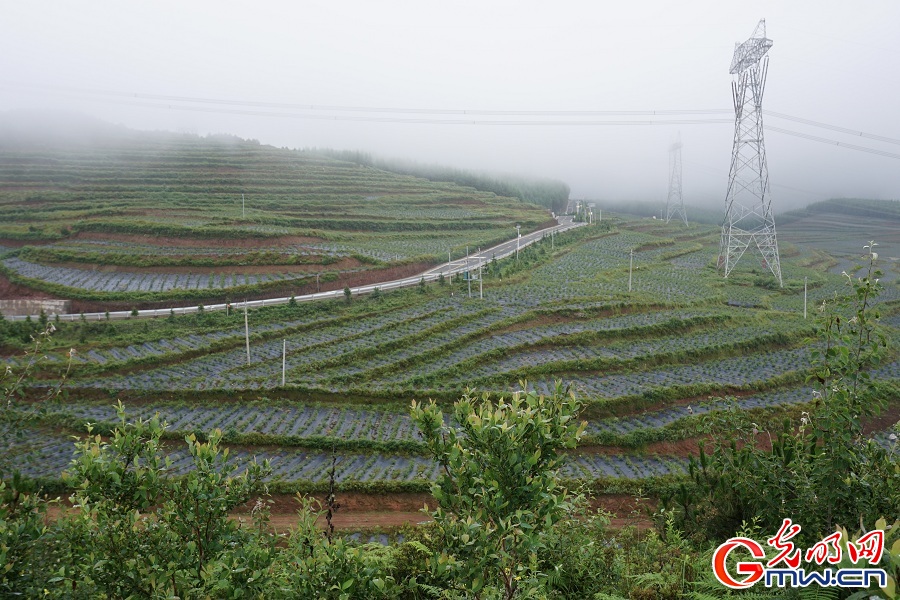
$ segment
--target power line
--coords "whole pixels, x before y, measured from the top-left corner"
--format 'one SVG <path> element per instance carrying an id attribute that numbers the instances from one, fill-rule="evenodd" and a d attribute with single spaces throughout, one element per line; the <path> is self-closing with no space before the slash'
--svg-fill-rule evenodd
<path id="1" fill-rule="evenodd" d="M 793 136 L 809 140 L 859 151 L 878 155 L 889 158 L 900 159 L 900 154 L 874 149 L 820 137 L 807 134 L 770 126 L 765 126 L 765 131 L 771 131 Z"/>
<path id="2" fill-rule="evenodd" d="M 771 187 L 783 189 L 819 197 L 828 196 L 829 194 L 821 192 L 817 192 L 794 187 L 782 184 L 769 182 Z M 728 176 L 728 171 L 712 167 L 692 161 L 684 160 L 684 164 L 691 165 L 703 171 L 720 175 Z"/>
<path id="3" fill-rule="evenodd" d="M 605 116 L 633 116 L 660 117 L 719 114 L 730 113 L 730 109 L 613 110 L 515 110 L 437 109 L 386 107 L 340 106 L 247 101 L 170 95 L 118 92 L 114 91 L 33 84 L 15 84 L 0 84 L 0 89 L 28 88 L 49 91 L 68 97 L 88 95 L 104 97 L 103 102 L 122 105 L 190 112 L 216 113 L 275 118 L 334 121 L 411 124 L 489 126 L 630 126 L 723 124 L 734 122 L 725 118 L 602 120 L 560 120 L 462 119 L 426 117 L 414 118 L 340 114 L 334 115 L 264 110 L 260 108 L 281 108 L 317 112 L 325 111 L 388 114 L 452 115 L 467 116 L 542 116 L 546 117 Z M 892 144 L 900 144 L 900 140 L 771 111 L 763 111 L 769 116 Z M 900 154 L 865 147 L 766 125 L 766 130 L 827 144 L 900 160 Z M 179 102 L 194 103 L 204 106 L 193 106 Z M 156 100 L 165 102 L 150 102 L 141 100 Z"/>
<path id="4" fill-rule="evenodd" d="M 731 113 L 730 109 L 621 110 L 511 110 L 424 108 L 356 106 L 269 102 L 158 94 L 122 92 L 107 90 L 35 84 L 6 83 L 0 84 L 0 88 L 30 88 L 56 92 L 162 101 L 249 107 L 286 109 L 312 111 L 381 113 L 394 114 L 466 115 L 477 116 L 671 116 L 717 114 Z"/>
<path id="5" fill-rule="evenodd" d="M 123 104 L 138 106 L 199 111 L 189 107 L 173 106 L 171 102 L 220 105 L 239 107 L 288 109 L 318 112 L 360 112 L 380 114 L 408 114 L 476 116 L 556 116 L 560 117 L 595 116 L 678 116 L 723 114 L 730 113 L 732 109 L 696 109 L 602 110 L 505 110 L 390 107 L 329 105 L 256 101 L 174 95 L 124 92 L 109 90 L 35 84 L 13 83 L 0 84 L 0 88 L 29 88 L 68 94 L 98 95 L 126 99 L 164 101 L 165 105 L 142 102 L 128 102 Z M 900 145 L 900 139 L 869 133 L 773 111 L 764 110 L 765 115 L 883 142 Z M 384 122 L 440 124 L 477 124 L 546 125 L 559 123 L 555 121 L 493 121 L 449 119 L 389 120 L 366 117 L 362 119 L 345 119 Z M 301 117 L 292 113 L 275 113 L 268 111 L 247 111 L 233 112 L 215 108 L 214 112 L 225 112 L 252 116 Z M 699 120 L 672 121 L 675 124 L 698 124 L 731 122 L 730 119 L 703 119 Z M 630 125 L 648 125 L 648 121 L 603 121 L 603 124 Z M 600 122 L 566 121 L 559 124 L 582 125 L 594 125 Z M 325 115 L 318 117 L 324 120 L 345 120 L 334 116 Z"/>
<path id="6" fill-rule="evenodd" d="M 418 118 L 340 114 L 334 115 L 262 110 L 247 108 L 228 108 L 212 106 L 197 106 L 140 101 L 131 101 L 129 96 L 120 96 L 121 99 L 101 98 L 100 101 L 109 104 L 194 112 L 311 120 L 383 123 L 448 125 L 483 125 L 526 126 L 570 126 L 637 125 L 642 126 L 664 124 L 686 125 L 731 123 L 732 119 L 677 119 L 603 120 L 518 120 L 439 118 L 422 117 Z M 599 114 L 606 114 L 660 116 L 684 114 L 704 114 L 704 111 L 593 111 Z M 382 113 L 394 110 L 417 111 L 421 109 L 374 109 L 373 112 Z M 495 111 L 498 116 L 516 116 L 514 111 Z M 61 91 L 61 95 L 79 97 L 79 95 Z M 477 111 L 470 111 L 468 115 L 474 115 Z M 0 89 L 7 87 L 0 84 Z M 489 111 L 479 111 L 486 114 Z M 561 117 L 564 111 L 559 111 Z"/>
<path id="7" fill-rule="evenodd" d="M 900 139 L 897 139 L 864 132 L 811 120 L 771 111 L 764 110 L 765 115 L 796 122 L 812 126 L 823 128 L 855 136 L 867 138 L 888 143 L 900 145 Z"/>

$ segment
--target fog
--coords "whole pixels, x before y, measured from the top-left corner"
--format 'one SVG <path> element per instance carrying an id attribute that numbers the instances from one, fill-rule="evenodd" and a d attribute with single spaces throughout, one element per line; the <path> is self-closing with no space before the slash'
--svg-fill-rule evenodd
<path id="1" fill-rule="evenodd" d="M 228 133 L 278 146 L 338 148 L 463 168 L 561 179 L 571 186 L 573 197 L 615 200 L 664 201 L 668 190 L 668 147 L 681 134 L 685 203 L 723 206 L 733 137 L 730 63 L 735 43 L 749 38 L 759 18 L 766 18 L 768 38 L 773 39 L 764 109 L 850 130 L 853 134 L 767 116 L 765 125 L 894 154 L 886 157 L 769 130 L 766 145 L 775 208 L 779 211 L 831 197 L 900 198 L 900 120 L 893 110 L 900 92 L 900 4 L 893 0 L 865 1 L 730 2 L 715 0 L 696 2 L 384 2 L 328 0 L 320 2 L 55 2 L 2 0 L 0 110 L 48 109 L 73 111 L 133 128 L 198 133 Z M 595 111 L 712 111 L 723 112 L 674 115 L 602 115 Z M 892 139 L 878 141 L 859 132 Z"/>

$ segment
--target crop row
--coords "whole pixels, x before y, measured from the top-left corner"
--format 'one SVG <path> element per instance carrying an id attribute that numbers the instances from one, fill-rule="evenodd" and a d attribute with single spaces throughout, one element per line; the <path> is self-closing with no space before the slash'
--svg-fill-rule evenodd
<path id="1" fill-rule="evenodd" d="M 604 433 L 621 434 L 630 434 L 641 429 L 657 429 L 674 423 L 680 420 L 722 409 L 731 405 L 720 397 L 685 406 L 668 407 L 660 410 L 650 411 L 628 416 L 588 421 L 587 435 L 596 435 Z M 811 401 L 814 398 L 812 388 L 799 387 L 760 393 L 734 399 L 734 406 L 742 410 L 747 410 L 804 403 Z"/>
<path id="2" fill-rule="evenodd" d="M 678 267 L 697 270 L 701 269 L 710 264 L 716 258 L 714 249 L 706 248 L 670 259 L 670 263 Z"/>
<path id="3" fill-rule="evenodd" d="M 157 414 L 173 434 L 207 433 L 215 429 L 246 436 L 267 436 L 276 441 L 290 438 L 292 445 L 304 445 L 303 441 L 327 438 L 343 441 L 346 447 L 359 440 L 378 442 L 419 442 L 418 433 L 408 414 L 391 410 L 356 406 L 236 404 L 208 405 L 149 404 L 129 407 L 128 419 L 148 419 Z M 601 434 L 626 435 L 642 429 L 658 429 L 683 419 L 731 406 L 722 399 L 711 399 L 688 406 L 669 407 L 621 417 L 588 420 L 587 434 L 592 437 Z M 116 407 L 106 404 L 65 403 L 48 407 L 48 414 L 56 417 L 52 422 L 79 423 L 103 423 L 110 427 L 117 422 Z M 760 393 L 735 399 L 735 406 L 742 410 L 765 408 L 809 402 L 813 397 L 812 390 L 806 386 Z"/>
<path id="4" fill-rule="evenodd" d="M 285 254 L 307 256 L 319 256 L 324 255 L 336 257 L 343 257 L 351 255 L 346 252 L 340 252 L 335 249 L 307 244 L 296 244 L 281 246 L 262 246 L 250 248 L 220 246 L 198 247 L 187 247 L 163 245 L 131 243 L 103 240 L 79 240 L 75 242 L 56 242 L 45 247 L 50 249 L 102 255 L 109 254 L 116 254 L 146 256 L 150 255 L 159 256 L 199 255 L 218 256 L 241 256 L 249 252 L 264 254 Z"/>
<path id="5" fill-rule="evenodd" d="M 535 305 L 551 303 L 566 299 L 608 295 L 620 295 L 628 292 L 630 249 L 639 246 L 659 242 L 659 238 L 631 232 L 625 232 L 586 242 L 551 263 L 534 269 L 528 281 L 501 291 L 506 299 Z M 657 260 L 661 254 L 674 252 L 672 247 L 659 247 L 634 254 L 631 280 L 633 293 L 653 294 L 657 298 L 671 302 L 684 302 L 712 295 L 702 273 L 697 269 L 680 266 Z"/>
<path id="6" fill-rule="evenodd" d="M 47 266 L 29 262 L 14 257 L 2 260 L 4 265 L 22 276 L 68 287 L 103 292 L 161 292 L 183 289 L 223 289 L 240 286 L 247 286 L 280 281 L 295 281 L 312 277 L 309 273 L 300 272 L 290 273 L 251 274 L 169 273 L 106 272 L 90 269 L 78 269 L 67 267 Z M 351 273 L 365 270 L 360 268 L 337 271 L 341 273 Z"/>
<path id="7" fill-rule="evenodd" d="M 576 361 L 600 360 L 629 360 L 642 355 L 663 354 L 683 355 L 728 344 L 750 344 L 762 335 L 788 335 L 794 329 L 781 327 L 778 334 L 770 334 L 750 326 L 647 339 L 634 346 L 624 341 L 600 347 L 587 343 L 552 348 L 554 337 L 617 330 L 617 325 L 626 336 L 628 328 L 651 323 L 665 323 L 675 318 L 667 311 L 553 325 L 489 336 L 491 328 L 517 315 L 514 308 L 479 302 L 448 303 L 445 299 L 412 311 L 371 317 L 286 336 L 288 383 L 339 390 L 334 384 L 365 378 L 370 389 L 394 387 L 427 372 L 439 380 L 453 382 L 455 386 L 487 379 L 509 371 L 533 369 L 546 373 L 548 363 L 561 363 L 553 369 L 595 398 L 600 388 L 606 397 L 633 394 L 652 387 L 678 385 L 698 379 L 739 386 L 803 367 L 803 353 L 784 355 L 796 358 L 767 366 L 766 359 L 756 355 L 686 367 L 592 377 L 568 372 L 590 367 L 591 363 L 580 365 Z M 240 347 L 141 372 L 72 383 L 78 385 L 112 389 L 253 389 L 281 385 L 282 340 L 256 342 L 251 349 L 252 363 L 248 367 L 245 349 Z M 497 355 L 507 349 L 514 351 L 517 345 L 541 345 L 539 349 L 517 352 L 499 360 Z M 133 354 L 158 349 L 158 343 L 137 346 Z M 453 369 L 459 364 L 468 365 L 464 373 Z M 680 374 L 685 369 L 703 370 L 702 376 L 692 371 Z"/>
<path id="8" fill-rule="evenodd" d="M 382 381 L 392 384 L 407 382 L 419 382 L 425 379 L 436 379 L 450 372 L 457 371 L 461 366 L 480 365 L 500 353 L 510 353 L 534 346 L 555 345 L 572 346 L 571 339 L 581 339 L 595 336 L 605 338 L 609 335 L 620 331 L 622 336 L 630 336 L 634 332 L 657 326 L 682 323 L 697 319 L 711 318 L 722 313 L 711 311 L 665 311 L 637 312 L 619 316 L 595 319 L 581 319 L 547 325 L 542 325 L 495 334 L 478 339 L 455 351 L 418 363 L 411 367 L 386 374 Z"/>
<path id="9" fill-rule="evenodd" d="M 346 406 L 283 406 L 259 404 L 197 405 L 185 406 L 161 404 L 129 407 L 128 419 L 149 418 L 157 414 L 172 432 L 209 432 L 215 429 L 242 434 L 254 434 L 300 438 L 336 438 L 345 440 L 398 441 L 414 441 L 418 439 L 415 427 L 407 414 L 386 410 Z M 112 424 L 118 419 L 114 406 L 103 404 L 66 404 L 51 407 L 51 412 L 79 421 Z"/>
<path id="10" fill-rule="evenodd" d="M 836 296 L 840 298 L 846 297 L 851 291 L 846 277 L 830 276 L 822 285 L 808 289 L 807 302 L 809 314 L 814 315 L 823 302 L 833 303 Z M 770 302 L 772 308 L 785 311 L 802 312 L 803 302 L 803 293 L 801 288 L 797 294 L 772 294 Z M 900 282 L 895 278 L 891 281 L 881 281 L 883 288 L 878 297 L 874 299 L 875 303 L 895 302 L 900 300 Z"/>
<path id="11" fill-rule="evenodd" d="M 363 367 L 376 364 L 380 356 L 390 349 L 425 351 L 429 344 L 436 344 L 446 336 L 461 335 L 461 329 L 467 326 L 479 327 L 507 317 L 501 311 L 476 304 L 460 304 L 453 310 L 437 312 L 378 331 L 370 331 L 351 340 L 337 341 L 313 349 L 302 349 L 289 354 L 286 367 L 293 381 L 308 384 L 317 382 L 327 377 L 322 369 L 331 366 L 338 366 L 347 373 L 361 363 Z M 274 354 L 261 358 L 258 364 L 242 370 L 240 378 L 264 378 L 274 383 L 273 374 L 279 371 L 281 356 L 277 348 Z"/>
<path id="12" fill-rule="evenodd" d="M 900 329 L 900 313 L 892 315 L 882 318 L 881 322 L 885 325 Z"/>
<path id="13" fill-rule="evenodd" d="M 376 353 L 366 353 L 365 360 L 339 364 L 324 370 L 319 371 L 304 378 L 303 382 L 310 385 L 333 384 L 343 384 L 351 381 L 366 380 L 372 381 L 394 374 L 406 366 L 434 357 L 444 356 L 457 346 L 464 345 L 469 338 L 481 336 L 499 324 L 507 321 L 518 314 L 516 310 L 510 307 L 504 307 L 497 309 L 488 309 L 460 318 L 449 328 L 450 322 L 446 322 L 430 331 L 423 331 L 407 344 L 393 344 L 389 347 L 383 344 L 381 350 Z"/>
<path id="14" fill-rule="evenodd" d="M 27 431 L 29 442 L 23 442 L 8 428 L 0 432 L 0 447 L 4 451 L 0 461 L 0 471 L 17 470 L 29 477 L 57 478 L 68 466 L 73 456 L 73 442 L 68 438 L 33 430 Z M 359 482 L 395 482 L 430 481 L 436 478 L 440 466 L 431 459 L 421 456 L 405 456 L 376 453 L 364 454 L 336 454 L 335 478 L 338 483 Z M 567 456 L 560 471 L 561 477 L 592 479 L 602 477 L 634 479 L 684 473 L 686 460 L 673 458 L 614 455 L 573 454 Z M 332 460 L 331 453 L 284 449 L 270 450 L 235 448 L 228 456 L 241 467 L 254 458 L 260 462 L 268 459 L 272 468 L 270 480 L 287 482 L 306 481 L 314 483 L 328 481 Z M 172 462 L 170 472 L 177 475 L 187 472 L 191 464 L 191 458 L 185 447 L 171 450 L 169 456 Z"/>
<path id="15" fill-rule="evenodd" d="M 422 233 L 413 231 L 407 232 L 370 233 L 339 241 L 294 244 L 289 246 L 260 246 L 251 249 L 222 247 L 201 247 L 191 248 L 145 244 L 133 244 L 100 240 L 80 240 L 76 243 L 69 241 L 56 242 L 46 248 L 70 252 L 79 252 L 99 255 L 114 254 L 145 256 L 181 256 L 187 254 L 197 256 L 238 256 L 247 252 L 305 256 L 312 257 L 323 256 L 338 258 L 360 255 L 383 261 L 393 261 L 425 256 L 447 257 L 447 250 L 452 250 L 454 258 L 459 258 L 467 244 L 474 250 L 481 246 L 486 246 L 501 238 L 507 238 L 516 232 L 512 228 L 512 234 L 500 235 L 495 231 L 470 230 Z M 264 225 L 229 225 L 230 227 L 269 234 L 289 234 L 292 230 Z M 190 227 L 199 227 L 206 223 L 189 225 L 185 219 L 178 219 L 177 223 Z"/>
<path id="16" fill-rule="evenodd" d="M 195 353 L 230 340 L 233 345 L 244 342 L 245 330 L 243 325 L 234 328 L 199 332 L 194 334 L 188 333 L 178 337 L 152 338 L 138 344 L 108 347 L 97 346 L 74 354 L 72 360 L 74 365 L 107 365 L 114 366 L 118 363 L 137 360 L 143 362 L 153 357 L 166 357 L 170 359 L 182 353 Z M 375 328 L 407 320 L 416 316 L 401 312 L 390 311 L 356 318 L 347 330 L 330 329 L 350 319 L 346 317 L 327 317 L 295 319 L 258 324 L 253 322 L 251 335 L 268 337 L 280 331 L 298 328 L 305 330 L 321 327 L 327 334 L 340 335 L 342 330 L 347 335 L 357 335 L 360 330 L 360 322 L 364 322 L 367 326 Z M 69 359 L 68 352 L 49 352 L 44 356 L 50 363 L 66 363 Z M 11 357 L 6 359 L 7 364 L 14 365 L 28 363 L 29 357 Z M 233 309 L 240 311 L 240 306 L 236 305 Z M 335 338 L 329 338 L 320 342 L 329 341 Z"/>
<path id="17" fill-rule="evenodd" d="M 709 352 L 738 345 L 748 345 L 762 338 L 769 339 L 770 334 L 757 325 L 731 328 L 722 328 L 712 331 L 700 331 L 686 334 L 639 340 L 631 340 L 605 345 L 581 345 L 543 348 L 513 353 L 497 361 L 483 362 L 477 367 L 458 376 L 452 381 L 461 382 L 500 378 L 510 372 L 525 372 L 536 369 L 544 372 L 549 368 L 560 372 L 577 371 L 594 368 L 593 364 L 654 359 L 658 355 L 688 356 L 699 352 Z M 786 339 L 790 339 L 791 328 L 779 331 Z M 803 331 L 797 326 L 794 331 Z"/>
<path id="18" fill-rule="evenodd" d="M 556 338 L 573 334 L 619 330 L 681 320 L 695 315 L 712 316 L 712 312 L 679 314 L 674 311 L 639 313 L 605 319 L 564 323 L 496 335 L 486 335 L 491 328 L 517 315 L 516 309 L 489 302 L 466 302 L 461 299 L 441 298 L 421 306 L 384 315 L 376 315 L 287 336 L 288 353 L 286 365 L 292 384 L 317 385 L 330 378 L 347 378 L 369 371 L 392 382 L 402 367 L 418 363 L 422 357 L 435 361 L 430 366 L 448 365 L 447 360 L 455 361 L 487 351 L 520 344 L 552 342 Z M 154 389 L 162 386 L 191 387 L 187 380 L 195 380 L 205 386 L 241 387 L 255 380 L 266 380 L 269 387 L 280 383 L 282 340 L 254 343 L 252 350 L 253 364 L 247 368 L 245 350 L 241 347 L 142 373 L 131 374 L 127 380 L 108 378 L 93 383 L 98 387 L 119 388 L 132 386 L 145 389 Z M 173 341 L 161 340 L 119 349 L 91 350 L 83 356 L 103 363 L 110 355 L 117 360 L 129 357 L 172 352 Z M 186 345 L 198 347 L 224 337 L 235 338 L 244 334 L 241 328 L 189 338 Z M 485 337 L 451 354 L 452 348 L 467 337 L 478 337 L 483 331 Z M 254 333 L 276 330 L 283 323 L 254 328 Z M 415 343 L 397 344 L 398 340 L 417 338 Z"/>
<path id="19" fill-rule="evenodd" d="M 665 388 L 710 385 L 730 387 L 741 387 L 762 382 L 797 371 L 804 371 L 809 368 L 809 350 L 805 348 L 753 354 L 689 365 L 667 366 L 651 370 L 608 375 L 568 374 L 561 377 L 582 397 L 593 398 L 613 398 L 639 395 Z M 546 394 L 553 390 L 555 378 L 543 378 L 529 382 L 529 387 Z M 510 384 L 507 389 L 512 390 L 518 389 L 518 385 Z"/>
<path id="20" fill-rule="evenodd" d="M 307 376 L 316 365 L 348 360 L 366 349 L 397 341 L 446 322 L 455 317 L 474 313 L 485 308 L 477 303 L 455 304 L 438 301 L 409 312 L 400 312 L 374 316 L 285 337 L 288 349 L 286 368 L 291 374 L 291 381 Z M 262 378 L 272 380 L 277 371 L 280 380 L 283 343 L 280 339 L 255 344 L 251 349 L 252 363 L 248 366 L 244 348 L 206 355 L 170 366 L 122 376 L 105 378 L 73 384 L 112 389 L 159 389 L 258 388 Z"/>

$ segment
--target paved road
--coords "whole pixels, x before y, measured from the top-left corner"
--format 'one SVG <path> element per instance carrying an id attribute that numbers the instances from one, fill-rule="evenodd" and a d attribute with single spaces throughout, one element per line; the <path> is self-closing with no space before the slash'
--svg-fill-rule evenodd
<path id="1" fill-rule="evenodd" d="M 522 235 L 518 240 L 514 239 L 472 254 L 466 259 L 458 259 L 438 266 L 412 277 L 350 288 L 353 296 L 374 292 L 375 287 L 383 291 L 418 285 L 422 279 L 429 282 L 438 280 L 442 274 L 446 277 L 452 275 L 474 270 L 494 259 L 499 259 L 516 254 L 517 248 L 521 249 L 539 240 L 552 232 L 559 233 L 584 225 L 584 223 L 575 223 L 570 216 L 557 217 L 558 225 Z M 198 306 L 189 306 L 158 309 L 139 310 L 135 316 L 131 311 L 117 311 L 108 313 L 110 319 L 145 318 L 167 317 L 171 314 L 189 314 L 198 312 Z M 294 297 L 296 302 L 304 302 L 316 300 L 341 298 L 345 295 L 342 289 Z M 291 297 L 284 297 L 250 301 L 245 302 L 248 308 L 287 304 Z M 89 320 L 102 320 L 107 318 L 107 313 L 84 313 L 84 317 Z M 82 318 L 80 314 L 60 314 L 59 319 L 65 321 L 73 321 Z M 227 305 L 223 303 L 204 306 L 205 311 L 225 310 Z M 9 320 L 24 320 L 26 316 L 5 316 Z M 231 303 L 232 308 L 243 308 L 245 303 Z"/>

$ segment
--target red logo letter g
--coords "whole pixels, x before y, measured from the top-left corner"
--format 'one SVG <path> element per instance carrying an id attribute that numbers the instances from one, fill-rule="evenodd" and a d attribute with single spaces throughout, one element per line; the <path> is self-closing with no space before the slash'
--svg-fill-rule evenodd
<path id="1" fill-rule="evenodd" d="M 742 581 L 737 581 L 726 571 L 726 560 L 731 551 L 740 545 L 749 550 L 754 559 L 765 559 L 765 553 L 762 547 L 751 538 L 731 538 L 717 548 L 712 556 L 712 567 L 716 578 L 725 586 L 732 589 L 742 589 L 749 588 L 762 578 L 764 571 L 762 564 L 755 562 L 737 562 L 736 570 L 738 574 L 748 576 Z"/>

